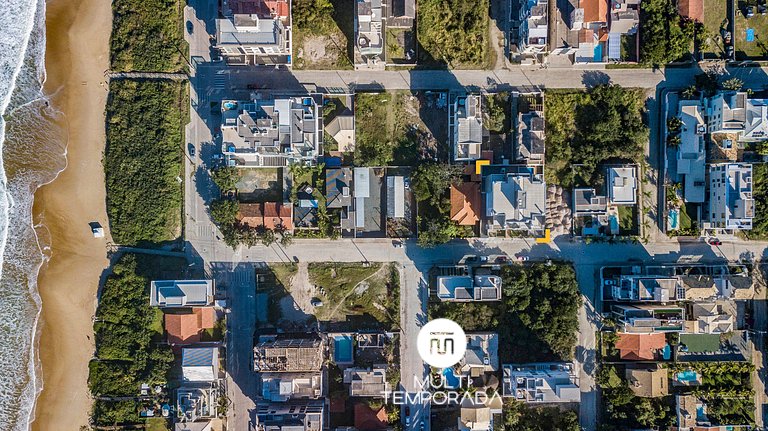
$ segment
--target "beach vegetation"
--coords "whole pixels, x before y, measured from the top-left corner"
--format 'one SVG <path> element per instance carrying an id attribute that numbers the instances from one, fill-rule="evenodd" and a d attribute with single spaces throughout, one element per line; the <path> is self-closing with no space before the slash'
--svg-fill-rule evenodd
<path id="1" fill-rule="evenodd" d="M 452 68 L 484 68 L 489 66 L 489 0 L 484 0 L 469 2 L 458 0 L 424 0 L 419 3 L 419 18 L 417 22 L 417 33 L 418 41 L 421 46 L 420 55 L 422 64 L 434 63 L 448 66 Z"/>
<path id="2" fill-rule="evenodd" d="M 643 150 L 649 139 L 648 128 L 643 124 L 644 106 L 644 97 L 641 90 L 621 87 L 617 85 L 606 84 L 596 86 L 586 91 L 549 91 L 545 100 L 545 114 L 547 119 L 546 152 L 547 169 L 545 175 L 547 183 L 560 185 L 569 189 L 581 183 L 592 185 L 601 183 L 604 174 L 600 168 L 605 164 L 611 162 L 630 162 L 641 163 L 643 156 Z"/>
<path id="3" fill-rule="evenodd" d="M 418 242 L 421 247 L 430 247 L 447 242 L 454 238 L 465 236 L 464 228 L 450 219 L 450 188 L 452 184 L 457 185 L 461 183 L 462 166 L 433 163 L 424 163 L 417 167 L 412 176 L 412 189 L 418 208 L 417 224 L 419 225 Z"/>
<path id="4" fill-rule="evenodd" d="M 683 60 L 689 57 L 695 40 L 704 41 L 704 26 L 679 14 L 675 5 L 671 0 L 645 0 L 641 6 L 641 19 L 642 25 L 640 31 L 640 50 L 642 63 L 649 66 L 660 67 L 671 62 Z"/>
<path id="5" fill-rule="evenodd" d="M 529 407 L 525 403 L 509 399 L 505 399 L 503 411 L 503 429 L 506 431 L 577 431 L 581 430 L 579 423 L 578 414 L 572 410 L 562 410 L 557 407 Z"/>
<path id="6" fill-rule="evenodd" d="M 150 294 L 150 281 L 161 276 L 180 276 L 187 263 L 184 259 L 143 255 L 125 254 L 112 268 L 112 272 L 106 280 L 100 296 L 94 326 L 96 349 L 95 358 L 90 362 L 88 383 L 92 396 L 99 398 L 92 408 L 92 420 L 97 425 L 140 423 L 136 402 L 124 399 L 138 395 L 141 384 L 163 385 L 168 381 L 174 359 L 170 346 L 158 343 L 162 338 L 162 311 L 149 306 Z"/>
<path id="7" fill-rule="evenodd" d="M 110 41 L 111 69 L 117 72 L 133 71 L 156 72 L 182 72 L 186 70 L 185 58 L 189 49 L 183 38 L 183 9 L 186 3 L 181 0 L 112 0 L 113 16 L 113 27 Z"/>
<path id="8" fill-rule="evenodd" d="M 768 165 L 762 163 L 752 164 L 753 170 L 753 195 L 755 202 L 755 216 L 753 222 L 752 230 L 743 231 L 748 239 L 757 240 L 768 238 Z"/>
<path id="9" fill-rule="evenodd" d="M 112 236 L 116 243 L 127 245 L 148 245 L 176 239 L 180 233 L 182 209 L 182 166 L 183 128 L 187 118 L 185 85 L 177 82 L 159 81 L 112 80 L 110 84 L 110 94 L 107 104 L 106 135 L 107 143 L 103 161 L 106 179 L 107 198 L 106 202 Z"/>

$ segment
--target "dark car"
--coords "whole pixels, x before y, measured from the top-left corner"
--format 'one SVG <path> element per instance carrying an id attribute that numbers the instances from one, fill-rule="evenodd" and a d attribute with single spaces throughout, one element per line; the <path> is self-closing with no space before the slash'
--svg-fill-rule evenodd
<path id="1" fill-rule="evenodd" d="M 714 246 L 718 246 L 722 245 L 722 241 L 717 238 L 710 238 L 708 241 L 709 244 Z"/>
<path id="2" fill-rule="evenodd" d="M 194 29 L 194 26 L 192 22 L 191 21 L 187 21 L 186 26 L 187 32 L 190 34 L 192 34 Z"/>
<path id="3" fill-rule="evenodd" d="M 188 146 L 188 152 L 190 157 L 193 158 L 195 157 L 195 147 L 193 143 L 189 143 Z"/>

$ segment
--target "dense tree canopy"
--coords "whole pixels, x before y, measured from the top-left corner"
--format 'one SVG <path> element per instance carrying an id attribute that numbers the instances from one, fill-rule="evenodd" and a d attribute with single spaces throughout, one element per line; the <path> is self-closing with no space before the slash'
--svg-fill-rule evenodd
<path id="1" fill-rule="evenodd" d="M 418 29 L 417 33 L 423 52 L 435 60 L 445 62 L 454 67 L 481 67 L 485 65 L 488 50 L 489 0 L 472 1 L 452 0 L 424 0 L 419 3 L 419 18 L 417 22 Z"/>
<path id="2" fill-rule="evenodd" d="M 641 59 L 643 63 L 654 66 L 662 66 L 673 61 L 680 60 L 691 51 L 693 41 L 697 31 L 697 23 L 684 19 L 680 16 L 674 3 L 670 0 L 644 0 L 641 4 L 641 23 L 640 29 L 641 45 Z"/>
<path id="3" fill-rule="evenodd" d="M 580 427 L 577 413 L 571 410 L 562 411 L 557 407 L 529 407 L 525 403 L 514 401 L 506 401 L 503 409 L 504 431 L 580 431 Z"/>
<path id="4" fill-rule="evenodd" d="M 547 150 L 547 181 L 570 189 L 576 184 L 578 174 L 581 180 L 589 185 L 599 183 L 601 174 L 600 165 L 612 159 L 639 162 L 643 154 L 643 149 L 648 139 L 648 129 L 643 123 L 643 97 L 641 91 L 608 84 L 597 86 L 585 92 L 550 92 L 545 99 L 545 113 L 547 124 L 546 146 Z"/>

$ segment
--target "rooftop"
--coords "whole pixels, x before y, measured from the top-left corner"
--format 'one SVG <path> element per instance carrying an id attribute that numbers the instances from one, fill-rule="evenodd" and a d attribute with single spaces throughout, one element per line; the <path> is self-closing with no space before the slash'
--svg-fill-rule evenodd
<path id="1" fill-rule="evenodd" d="M 454 109 L 453 137 L 454 143 L 454 160 L 475 160 L 481 158 L 481 149 L 483 138 L 483 127 L 482 120 L 481 99 L 481 95 L 469 95 L 457 97 Z"/>
<path id="2" fill-rule="evenodd" d="M 656 364 L 652 365 L 634 366 L 627 366 L 625 372 L 626 378 L 633 393 L 640 397 L 661 397 L 669 394 L 669 379 L 668 370 Z"/>
<path id="3" fill-rule="evenodd" d="M 438 276 L 436 281 L 437 283 L 437 296 L 443 301 L 467 302 L 472 301 L 496 301 L 501 299 L 501 277 L 492 275 L 460 276 Z"/>
<path id="4" fill-rule="evenodd" d="M 578 375 L 573 364 L 569 363 L 531 363 L 533 364 L 510 365 L 503 365 L 503 396 L 512 397 L 519 401 L 533 403 L 579 402 L 581 393 L 578 384 Z"/>
<path id="5" fill-rule="evenodd" d="M 150 306 L 162 307 L 163 308 L 196 306 L 207 306 L 213 304 L 214 284 L 213 280 L 153 280 L 150 285 Z"/>
<path id="6" fill-rule="evenodd" d="M 614 204 L 621 205 L 634 205 L 637 201 L 637 185 L 636 168 L 633 166 L 623 166 L 619 167 L 608 167 L 609 200 Z"/>
<path id="7" fill-rule="evenodd" d="M 390 391 L 386 376 L 386 367 L 382 365 L 369 370 L 356 368 L 348 368 L 344 370 L 343 377 L 343 383 L 349 385 L 349 395 L 353 397 L 378 397 L 383 398 L 386 392 Z"/>
<path id="8" fill-rule="evenodd" d="M 655 360 L 662 350 L 667 345 L 665 334 L 661 333 L 645 334 L 641 334 L 619 333 L 615 348 L 619 350 L 621 359 L 633 361 L 649 360 Z"/>
<path id="9" fill-rule="evenodd" d="M 486 215 L 489 229 L 507 229 L 519 231 L 536 232 L 543 230 L 546 216 L 546 184 L 542 176 L 534 173 L 532 169 L 523 168 L 504 174 L 489 174 L 485 180 L 486 204 Z"/>
<path id="10" fill-rule="evenodd" d="M 479 182 L 464 182 L 458 186 L 451 184 L 450 189 L 451 207 L 450 216 L 451 220 L 456 221 L 459 225 L 466 226 L 475 226 L 479 221 L 479 215 L 482 211 L 481 207 L 480 186 Z"/>
<path id="11" fill-rule="evenodd" d="M 198 347 L 194 348 L 182 348 L 182 373 L 184 382 L 210 382 L 214 381 L 218 378 L 219 366 L 219 352 L 217 347 Z"/>
<path id="12" fill-rule="evenodd" d="M 277 338 L 259 342 L 254 348 L 254 370 L 262 372 L 300 372 L 321 371 L 325 358 L 325 346 L 319 338 Z"/>
<path id="13" fill-rule="evenodd" d="M 216 322 L 216 311 L 211 307 L 194 307 L 190 313 L 176 314 L 164 313 L 164 325 L 167 335 L 167 342 L 172 345 L 181 345 L 199 342 L 201 338 L 202 331 L 206 329 L 212 329 Z"/>

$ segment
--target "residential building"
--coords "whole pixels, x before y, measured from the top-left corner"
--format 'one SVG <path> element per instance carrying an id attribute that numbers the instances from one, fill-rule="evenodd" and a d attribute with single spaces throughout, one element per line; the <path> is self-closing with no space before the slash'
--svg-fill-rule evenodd
<path id="1" fill-rule="evenodd" d="M 351 168 L 343 167 L 345 168 L 326 168 L 325 173 L 325 186 L 326 208 L 349 208 L 352 203 L 352 182 L 353 176 Z"/>
<path id="2" fill-rule="evenodd" d="M 617 205 L 635 205 L 637 202 L 637 190 L 638 186 L 636 168 L 637 167 L 629 165 L 627 166 L 612 166 L 607 169 L 608 185 L 608 198 L 611 203 Z"/>
<path id="3" fill-rule="evenodd" d="M 284 402 L 294 399 L 317 399 L 321 397 L 323 393 L 323 374 L 319 372 L 304 372 L 300 373 L 290 372 L 265 372 L 260 374 L 260 397 L 271 402 Z"/>
<path id="4" fill-rule="evenodd" d="M 658 305 L 621 305 L 617 304 L 612 306 L 612 311 L 621 328 L 621 332 L 634 333 L 677 332 L 682 332 L 685 318 L 685 313 L 683 308 L 673 305 L 666 306 Z"/>
<path id="5" fill-rule="evenodd" d="M 348 110 L 339 114 L 326 124 L 325 130 L 333 139 L 337 143 L 338 147 L 337 151 L 344 153 L 353 152 L 355 148 L 355 122 L 354 115 Z"/>
<path id="6" fill-rule="evenodd" d="M 371 64 L 375 65 L 384 66 L 384 43 L 382 5 L 381 0 L 356 0 L 355 13 L 355 30 L 356 64 L 362 63 L 367 65 Z"/>
<path id="7" fill-rule="evenodd" d="M 358 401 L 354 403 L 353 415 L 354 413 L 354 427 L 350 428 L 342 428 L 336 427 L 334 431 L 386 431 L 391 429 L 389 424 L 386 406 L 377 404 L 373 406 L 365 401 Z"/>
<path id="8" fill-rule="evenodd" d="M 607 213 L 608 203 L 607 197 L 596 193 L 595 189 L 583 188 L 576 188 L 573 193 L 574 197 L 574 215 L 604 215 Z"/>
<path id="9" fill-rule="evenodd" d="M 609 16 L 608 12 L 609 6 L 609 0 L 578 0 L 578 7 L 574 8 L 571 14 L 571 29 L 578 31 L 578 46 L 574 55 L 574 63 L 598 63 L 603 62 L 607 55 L 605 47 L 608 40 L 609 33 L 608 24 Z"/>
<path id="10" fill-rule="evenodd" d="M 216 311 L 211 307 L 194 307 L 189 313 L 164 313 L 164 326 L 167 336 L 167 342 L 171 345 L 183 345 L 192 344 L 200 341 L 203 330 L 212 329 L 216 323 Z"/>
<path id="11" fill-rule="evenodd" d="M 234 65 L 291 65 L 292 32 L 291 23 L 291 13 L 289 0 L 222 0 L 221 7 L 223 18 L 216 19 L 216 47 L 227 63 Z"/>
<path id="12" fill-rule="evenodd" d="M 546 215 L 546 185 L 543 174 L 535 173 L 534 169 L 528 167 L 511 165 L 501 168 L 499 173 L 492 173 L 484 177 L 484 187 L 486 206 L 486 214 L 485 227 L 489 233 L 509 230 L 535 236 L 541 235 L 545 227 Z"/>
<path id="13" fill-rule="evenodd" d="M 182 348 L 182 376 L 184 382 L 213 382 L 218 379 L 219 371 L 219 354 L 218 347 L 197 347 L 193 348 Z"/>
<path id="14" fill-rule="evenodd" d="M 458 224 L 462 226 L 475 226 L 479 221 L 482 213 L 480 193 L 480 183 L 469 181 L 458 185 L 451 184 L 450 189 L 451 208 L 450 213 L 450 219 Z"/>
<path id="15" fill-rule="evenodd" d="M 578 373 L 572 363 L 531 363 L 533 364 L 503 365 L 503 379 L 502 384 L 504 397 L 513 397 L 520 402 L 534 403 L 580 402 L 581 393 L 578 384 Z"/>
<path id="16" fill-rule="evenodd" d="M 467 343 L 467 347 L 464 356 L 458 365 L 462 374 L 474 378 L 479 377 L 486 373 L 495 373 L 499 368 L 498 350 L 499 342 L 499 337 L 497 333 L 483 332 L 466 333 Z"/>
<path id="17" fill-rule="evenodd" d="M 625 376 L 631 390 L 636 396 L 648 398 L 662 397 L 668 395 L 669 391 L 669 378 L 668 369 L 662 367 L 658 364 L 640 365 L 632 366 L 628 365 L 625 370 Z"/>
<path id="18" fill-rule="evenodd" d="M 405 210 L 405 177 L 398 175 L 393 176 L 389 175 L 386 177 L 387 193 L 386 192 L 387 202 L 386 214 L 387 218 L 401 219 L 406 217 Z"/>
<path id="19" fill-rule="evenodd" d="M 703 18 L 704 14 L 703 7 L 703 0 L 678 0 L 677 5 L 678 13 L 683 17 L 688 18 L 699 23 L 703 23 Z"/>
<path id="20" fill-rule="evenodd" d="M 752 277 L 743 269 L 744 273 L 737 275 L 720 275 L 716 276 L 702 275 L 695 275 L 679 276 L 685 290 L 684 300 L 708 300 L 717 299 L 748 300 L 754 298 L 754 287 Z"/>
<path id="21" fill-rule="evenodd" d="M 544 165 L 545 158 L 545 120 L 541 111 L 530 111 L 532 112 L 518 114 L 518 141 L 515 147 L 515 159 L 520 162 L 529 165 Z"/>
<path id="22" fill-rule="evenodd" d="M 493 415 L 491 409 L 487 406 L 483 404 L 476 404 L 473 402 L 462 402 L 458 423 L 458 431 L 491 431 L 493 428 Z"/>
<path id="23" fill-rule="evenodd" d="M 384 398 L 386 394 L 392 390 L 390 387 L 386 377 L 386 365 L 375 365 L 372 369 L 348 368 L 343 371 L 343 383 L 349 386 L 349 396 L 354 397 L 375 397 Z"/>
<path id="24" fill-rule="evenodd" d="M 658 332 L 656 333 L 618 333 L 618 339 L 614 347 L 619 351 L 619 359 L 631 361 L 650 361 L 662 359 L 664 356 L 664 350 L 668 344 L 664 333 Z"/>
<path id="25" fill-rule="evenodd" d="M 749 99 L 747 92 L 722 91 L 712 97 L 705 99 L 708 131 L 714 136 L 719 134 L 732 135 L 740 142 L 756 142 L 768 140 L 768 99 Z"/>
<path id="26" fill-rule="evenodd" d="M 180 422 L 194 422 L 203 419 L 216 417 L 216 413 L 218 398 L 218 389 L 213 385 L 200 385 L 195 387 L 187 386 L 180 387 L 176 391 L 176 405 L 178 414 L 180 418 Z"/>
<path id="27" fill-rule="evenodd" d="M 323 418 L 324 414 L 325 400 L 321 399 L 315 400 L 299 400 L 282 403 L 258 403 L 256 407 L 256 431 L 322 431 L 324 428 L 324 422 Z"/>
<path id="28" fill-rule="evenodd" d="M 454 302 L 491 301 L 497 301 L 501 299 L 501 277 L 494 275 L 482 275 L 468 276 L 455 275 L 451 276 L 438 276 L 436 281 L 437 283 L 437 296 L 441 301 Z"/>
<path id="29" fill-rule="evenodd" d="M 622 38 L 628 35 L 633 35 L 637 34 L 639 23 L 639 8 L 640 0 L 610 0 L 610 31 L 608 37 L 608 58 L 611 60 L 621 60 Z M 633 49 L 637 49 L 636 45 Z"/>
<path id="30" fill-rule="evenodd" d="M 265 337 L 254 347 L 254 371 L 259 372 L 316 372 L 322 369 L 325 358 L 325 344 L 320 338 L 287 338 Z"/>
<path id="31" fill-rule="evenodd" d="M 755 202 L 753 198 L 752 165 L 739 163 L 726 163 L 710 165 L 709 170 L 709 220 L 713 228 L 729 230 L 751 230 L 754 216 Z"/>
<path id="32" fill-rule="evenodd" d="M 735 328 L 735 321 L 734 316 L 724 311 L 722 306 L 715 302 L 697 302 L 691 305 L 691 318 L 694 320 L 686 322 L 686 333 L 699 334 L 726 334 L 732 332 Z"/>
<path id="33" fill-rule="evenodd" d="M 150 306 L 165 308 L 190 307 L 201 307 L 213 305 L 214 289 L 214 280 L 153 280 L 150 285 Z"/>
<path id="34" fill-rule="evenodd" d="M 292 232 L 294 228 L 293 223 L 293 205 L 289 202 L 285 203 L 277 202 L 261 202 L 257 203 L 240 203 L 236 218 L 242 226 L 246 226 L 252 229 L 262 228 L 272 230 L 282 230 Z"/>
<path id="35" fill-rule="evenodd" d="M 390 0 L 387 4 L 387 9 L 388 15 L 386 21 L 387 28 L 413 28 L 414 21 L 416 16 L 416 0 Z"/>
<path id="36" fill-rule="evenodd" d="M 704 136 L 707 131 L 707 126 L 702 116 L 702 108 L 700 102 L 689 100 L 681 100 L 679 104 L 680 118 L 682 122 L 682 126 L 680 135 L 681 141 L 677 150 L 676 167 L 677 174 L 683 176 L 683 196 L 686 202 L 695 203 L 703 203 L 705 199 L 706 151 Z"/>
<path id="37" fill-rule="evenodd" d="M 692 430 L 699 431 L 749 431 L 754 429 L 752 425 L 727 423 L 721 424 L 713 423 L 711 419 L 707 417 L 707 405 L 705 401 L 694 395 L 676 395 L 676 406 L 677 426 L 669 428 L 673 431 L 688 431 Z"/>
<path id="38" fill-rule="evenodd" d="M 483 130 L 481 100 L 481 95 L 456 96 L 453 109 L 453 117 L 451 123 L 451 127 L 453 143 L 454 160 L 459 161 L 467 161 L 481 159 L 481 149 L 483 141 Z"/>
<path id="39" fill-rule="evenodd" d="M 641 275 L 621 275 L 615 284 L 610 286 L 611 294 L 611 298 L 616 301 L 663 302 L 675 301 L 682 298 L 685 294 L 681 294 L 682 284 L 678 277 L 671 276 L 667 277 L 663 276 Z"/>
<path id="40" fill-rule="evenodd" d="M 512 46 L 516 47 L 516 51 L 522 55 L 528 57 L 540 54 L 545 54 L 549 51 L 548 44 L 548 0 L 519 0 L 518 15 L 514 17 L 511 23 L 511 29 L 510 33 Z"/>
<path id="41" fill-rule="evenodd" d="M 277 167 L 286 166 L 292 163 L 314 163 L 317 157 L 322 155 L 323 133 L 322 108 L 322 95 L 316 94 L 294 97 L 282 96 L 258 98 L 250 102 L 240 102 L 229 100 L 222 101 L 222 122 L 221 126 L 222 142 L 222 151 L 229 165 L 247 167 Z"/>

